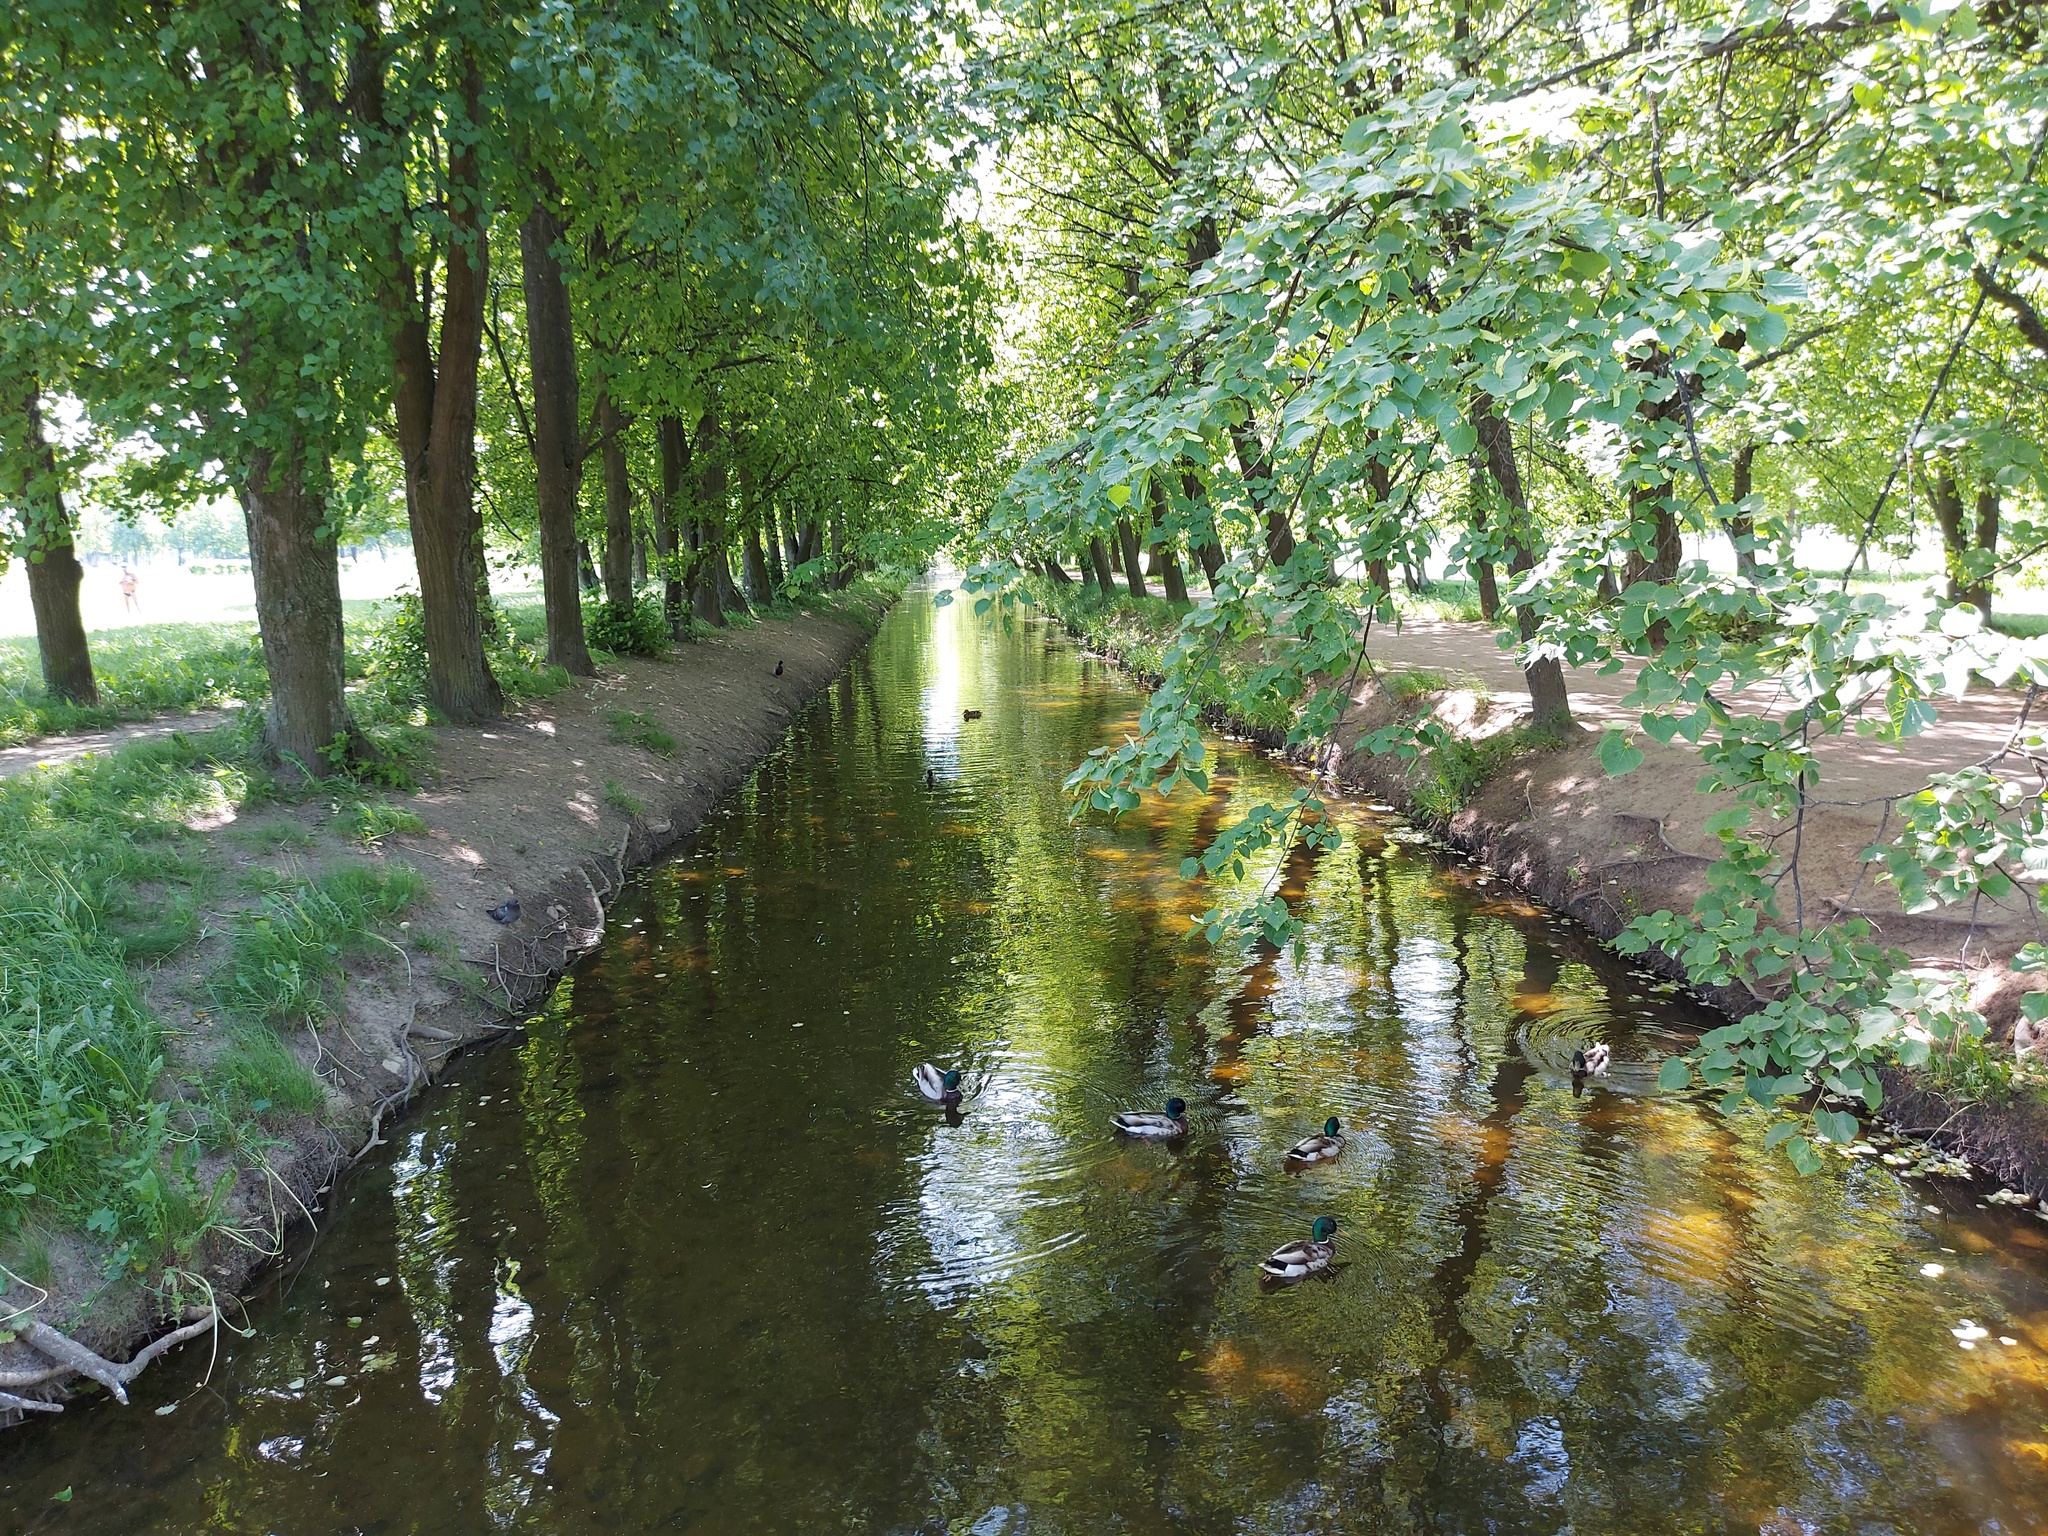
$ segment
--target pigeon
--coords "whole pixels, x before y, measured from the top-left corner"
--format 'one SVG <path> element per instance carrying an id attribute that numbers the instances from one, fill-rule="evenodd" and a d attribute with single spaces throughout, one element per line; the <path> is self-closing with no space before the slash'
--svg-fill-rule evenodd
<path id="1" fill-rule="evenodd" d="M 779 659 L 773 674 L 778 677 L 784 675 L 784 663 Z"/>
<path id="2" fill-rule="evenodd" d="M 517 898 L 512 898 L 489 910 L 487 915 L 500 924 L 509 925 L 516 923 L 521 916 L 521 907 Z"/>

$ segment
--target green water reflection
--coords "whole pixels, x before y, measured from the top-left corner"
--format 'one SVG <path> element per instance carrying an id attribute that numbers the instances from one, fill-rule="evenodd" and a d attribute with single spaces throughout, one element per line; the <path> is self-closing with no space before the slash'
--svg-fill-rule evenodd
<path id="1" fill-rule="evenodd" d="M 87 1406 L 0 1446 L 7 1529 L 184 1532 L 1285 1532 L 2020 1531 L 2042 1529 L 2048 1450 L 2048 1227 L 1861 1165 L 1800 1182 L 1752 1136 L 1650 1089 L 1657 1059 L 1702 1017 L 1559 922 L 1366 808 L 1346 810 L 1346 846 L 1274 872 L 1309 930 L 1308 956 L 1228 964 L 1183 937 L 1197 898 L 1173 878 L 1179 861 L 1280 769 L 1228 752 L 1214 796 L 1149 807 L 1118 829 L 1068 825 L 1057 783 L 1078 754 L 1132 722 L 1139 697 L 1036 622 L 993 627 L 914 597 L 683 857 L 638 881 L 614 911 L 611 937 L 519 1044 L 473 1059 L 352 1186 L 321 1244 L 264 1298 L 203 1387 L 201 1359 L 150 1373 L 133 1409 Z M 1342 1269 L 1332 1281 L 1263 1293 L 1256 1260 L 1327 1212 L 1340 1218 Z M 1106 1117 L 1186 1096 L 1193 1131 L 1181 1150 L 1118 1143 Z M 977 1090 L 957 1125 L 915 1100 L 908 1073 L 922 1059 L 960 1066 Z M 1338 1164 L 1289 1176 L 1280 1154 L 1335 1113 L 1351 1138 Z M 1575 1097 L 1564 1065 L 1591 1038 L 1614 1044 L 1612 1076 Z M 1950 1331 L 1968 1317 L 1990 1332 L 1967 1351 Z"/>

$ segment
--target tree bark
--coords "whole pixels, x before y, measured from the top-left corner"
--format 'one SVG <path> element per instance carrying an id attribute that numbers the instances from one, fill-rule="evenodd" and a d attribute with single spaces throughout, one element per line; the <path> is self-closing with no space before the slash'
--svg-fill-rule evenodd
<path id="1" fill-rule="evenodd" d="M 64 501 L 54 450 L 43 430 L 39 380 L 31 375 L 21 381 L 20 419 L 22 471 L 14 488 L 21 497 L 23 536 L 19 550 L 25 563 L 45 690 L 51 697 L 83 705 L 98 705 L 99 696 L 78 597 L 83 573 L 76 557 L 70 515 Z"/>
<path id="2" fill-rule="evenodd" d="M 1519 576 L 1533 569 L 1536 563 L 1527 534 L 1528 514 L 1526 496 L 1515 460 L 1511 425 L 1495 411 L 1491 397 L 1480 393 L 1472 405 L 1472 419 L 1486 464 L 1510 510 L 1504 534 L 1511 572 Z M 1552 657 L 1531 661 L 1523 668 L 1531 701 L 1533 727 L 1540 732 L 1563 735 L 1575 729 L 1560 661 Z M 1517 630 L 1525 644 L 1534 639 L 1540 626 L 1532 605 L 1525 603 L 1516 605 Z"/>
<path id="3" fill-rule="evenodd" d="M 779 512 L 772 497 L 764 506 L 764 542 L 771 584 L 769 597 L 771 601 L 786 583 L 786 572 L 783 562 Z"/>
<path id="4" fill-rule="evenodd" d="M 1122 554 L 1126 583 L 1131 597 L 1141 599 L 1148 596 L 1139 547 L 1131 520 L 1127 517 L 1120 517 L 1116 523 L 1117 538 Z"/>
<path id="5" fill-rule="evenodd" d="M 1090 537 L 1088 545 L 1088 557 L 1095 574 L 1098 589 L 1105 598 L 1112 594 L 1114 587 L 1114 573 L 1109 550 L 1101 536 Z"/>
<path id="6" fill-rule="evenodd" d="M 1287 510 L 1273 498 L 1272 462 L 1260 446 L 1253 430 L 1246 425 L 1236 425 L 1229 430 L 1240 469 L 1254 504 L 1262 511 L 1266 527 L 1265 540 L 1269 564 L 1283 566 L 1293 555 L 1296 544 Z"/>
<path id="7" fill-rule="evenodd" d="M 1754 536 L 1754 518 L 1749 512 L 1743 511 L 1731 515 L 1729 525 L 1731 541 L 1734 545 L 1737 574 L 1742 579 L 1753 580 L 1758 569 L 1754 549 L 1748 545 Z M 1733 463 L 1733 499 L 1739 505 L 1752 494 L 1754 459 L 1758 444 L 1751 440 L 1744 442 L 1737 451 Z"/>
<path id="8" fill-rule="evenodd" d="M 1988 582 L 1970 577 L 1966 558 L 1976 549 L 1995 552 L 2001 516 L 2001 502 L 1995 486 L 1983 484 L 1976 499 L 1974 528 L 1965 523 L 1966 514 L 1954 461 L 1944 454 L 1936 460 L 1936 472 L 1930 484 L 1930 498 L 1943 541 L 1949 602 L 1975 604 L 1988 619 L 1991 612 L 1991 593 Z"/>
<path id="9" fill-rule="evenodd" d="M 1491 623 L 1497 619 L 1499 608 L 1498 589 L 1495 569 L 1491 560 L 1482 556 L 1474 556 L 1467 562 L 1478 588 L 1480 610 L 1485 621 Z M 1484 536 L 1488 531 L 1486 504 L 1482 472 L 1475 468 L 1472 478 L 1471 524 L 1475 534 Z"/>
<path id="10" fill-rule="evenodd" d="M 1055 555 L 1049 554 L 1041 558 L 1041 568 L 1046 576 L 1057 584 L 1066 585 L 1073 583 L 1073 577 L 1069 575 Z"/>
<path id="11" fill-rule="evenodd" d="M 604 540 L 602 558 L 602 575 L 607 603 L 622 612 L 630 611 L 633 603 L 631 489 L 624 436 L 629 422 L 608 389 L 601 387 L 596 412 L 596 428 L 600 437 L 604 498 Z"/>
<path id="12" fill-rule="evenodd" d="M 726 497 L 727 481 L 726 456 L 719 445 L 720 427 L 715 412 L 707 409 L 700 419 L 692 455 L 696 468 L 694 505 L 686 522 L 688 547 L 693 557 L 690 578 L 690 601 L 693 617 L 715 627 L 727 627 L 726 614 L 716 568 L 724 566 L 723 554 L 717 549 L 717 527 Z"/>
<path id="13" fill-rule="evenodd" d="M 1160 577 L 1167 600 L 1184 607 L 1190 600 L 1186 582 L 1174 549 L 1164 528 L 1165 516 L 1168 510 L 1168 498 L 1163 484 L 1156 475 L 1151 480 L 1152 521 L 1151 528 L 1154 573 Z"/>
<path id="14" fill-rule="evenodd" d="M 656 515 L 656 542 L 661 568 L 664 619 L 671 635 L 679 638 L 683 632 L 687 566 L 690 558 L 684 533 L 686 519 L 683 502 L 690 463 L 690 442 L 680 419 L 666 413 L 657 419 L 655 428 L 661 480 L 660 504 Z"/>
<path id="15" fill-rule="evenodd" d="M 764 607 L 773 601 L 773 583 L 763 546 L 761 530 L 751 525 L 746 531 L 743 555 L 744 590 L 749 603 L 755 607 Z"/>
<path id="16" fill-rule="evenodd" d="M 583 464 L 573 326 L 567 289 L 554 249 L 563 233 L 548 207 L 537 202 L 521 228 L 522 271 L 534 399 L 533 421 L 538 537 L 546 628 L 546 660 L 579 677 L 596 675 L 583 628 L 577 561 L 576 523 Z"/>
<path id="17" fill-rule="evenodd" d="M 488 574 L 481 561 L 481 524 L 474 498 L 476 416 L 488 259 L 480 169 L 472 144 L 455 142 L 448 157 L 450 235 L 445 250 L 439 356 L 435 355 L 412 264 L 394 234 L 388 304 L 398 315 L 394 409 L 423 608 L 431 704 L 448 721 L 464 725 L 495 719 L 502 711 L 502 694 L 487 662 L 478 592 L 487 589 Z M 473 64 L 465 73 L 464 92 L 472 120 L 480 115 L 481 75 Z"/>
<path id="18" fill-rule="evenodd" d="M 291 457 L 280 457 L 265 449 L 253 453 L 238 492 L 244 510 L 261 642 L 270 679 L 270 698 L 266 713 L 266 743 L 279 762 L 316 779 L 368 754 L 345 695 L 345 657 L 337 550 L 323 499 L 306 485 L 303 444 L 295 444 Z"/>
<path id="19" fill-rule="evenodd" d="M 1988 556 L 1995 556 L 2001 522 L 2001 499 L 1996 486 L 1987 480 L 1980 485 L 1976 503 L 1976 528 L 1977 550 Z M 1964 589 L 1962 601 L 1975 604 L 1988 621 L 1992 614 L 1992 589 L 1988 578 L 1973 578 Z"/>

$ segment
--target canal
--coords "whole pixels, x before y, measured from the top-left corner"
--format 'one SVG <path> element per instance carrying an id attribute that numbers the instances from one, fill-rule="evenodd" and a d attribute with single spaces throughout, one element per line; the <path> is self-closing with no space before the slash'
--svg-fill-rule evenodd
<path id="1" fill-rule="evenodd" d="M 608 936 L 519 1039 L 463 1061 L 344 1188 L 319 1240 L 276 1274 L 213 1360 L 193 1349 L 142 1377 L 131 1409 L 85 1401 L 0 1443 L 0 1502 L 9 1532 L 692 1533 L 2019 1532 L 2048 1527 L 2048 1225 L 1981 1204 L 1966 1181 L 1909 1181 L 1870 1158 L 1800 1180 L 1752 1127 L 1653 1088 L 1658 1060 L 1712 1020 L 1684 996 L 1372 806 L 1340 807 L 1344 845 L 1269 872 L 1307 927 L 1306 956 L 1222 956 L 1186 936 L 1207 896 L 1178 881 L 1178 862 L 1287 771 L 1222 743 L 1213 793 L 1149 804 L 1117 826 L 1069 823 L 1059 781 L 1083 752 L 1133 726 L 1143 695 L 1039 619 L 987 619 L 913 591 L 862 656 L 676 859 L 637 876 L 611 912 Z M 1261 1289 L 1257 1261 L 1325 1214 L 1340 1222 L 1335 1274 L 1285 1291 Z M 1108 1117 L 1182 1096 L 1191 1108 L 1182 1146 L 1120 1142 Z M 922 1060 L 962 1069 L 969 1099 L 954 1121 L 916 1099 L 909 1074 Z M 1282 1152 L 1336 1115 L 1348 1145 L 1333 1165 L 1289 1174 Z M 1570 1051 L 1607 1041 L 1615 1066 L 1574 1093 Z"/>

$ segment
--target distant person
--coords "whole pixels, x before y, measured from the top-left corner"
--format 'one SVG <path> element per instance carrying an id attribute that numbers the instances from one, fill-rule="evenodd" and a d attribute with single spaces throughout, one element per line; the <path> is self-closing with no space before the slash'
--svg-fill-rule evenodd
<path id="1" fill-rule="evenodd" d="M 119 585 L 124 601 L 124 611 L 133 614 L 139 614 L 138 590 L 139 585 L 138 578 L 131 568 L 124 566 Z"/>

